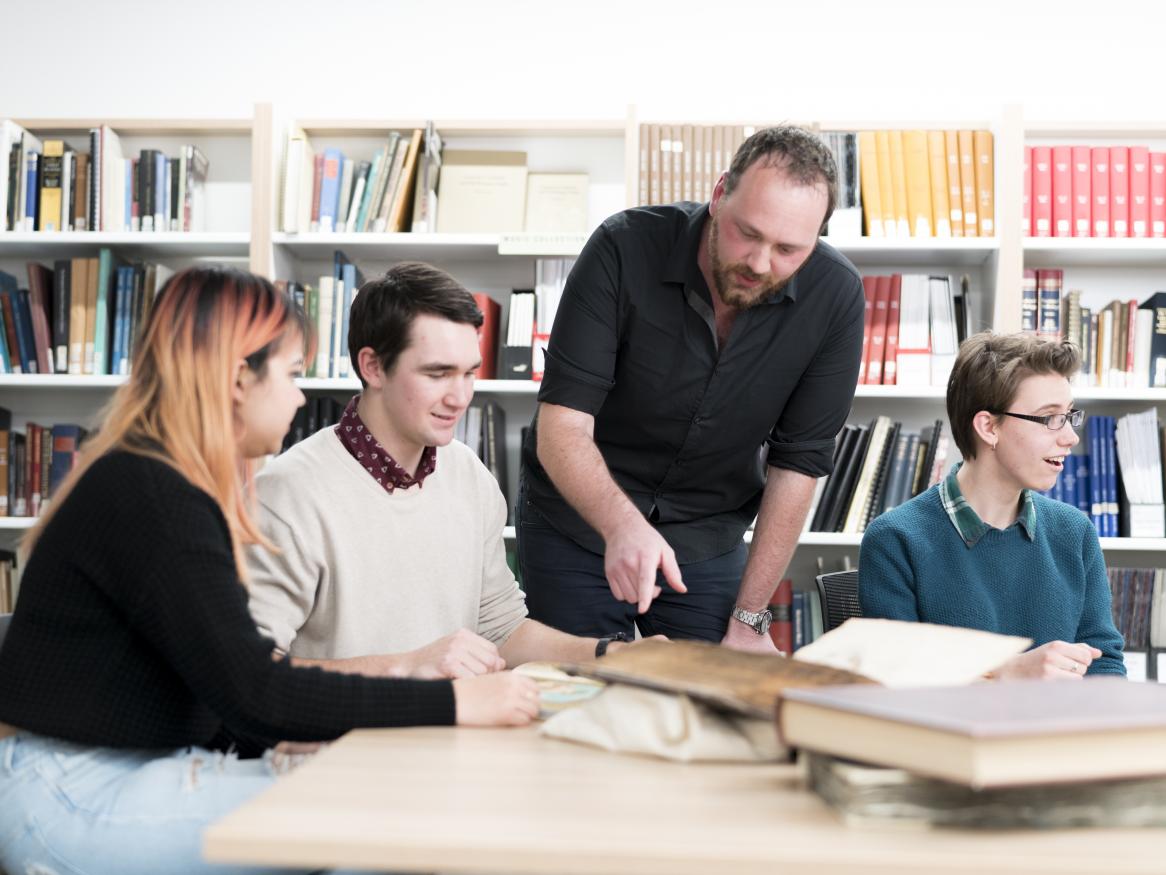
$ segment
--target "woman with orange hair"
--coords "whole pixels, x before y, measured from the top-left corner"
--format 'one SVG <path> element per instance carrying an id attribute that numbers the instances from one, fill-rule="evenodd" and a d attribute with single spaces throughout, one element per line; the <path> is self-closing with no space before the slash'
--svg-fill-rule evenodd
<path id="1" fill-rule="evenodd" d="M 264 542 L 248 511 L 253 460 L 277 451 L 303 396 L 295 383 L 304 359 L 305 325 L 297 308 L 265 279 L 223 268 L 192 268 L 176 275 L 161 289 L 136 348 L 131 378 L 114 396 L 103 423 L 29 539 L 30 554 L 0 664 L 0 868 L 12 872 L 132 873 L 230 871 L 200 862 L 201 828 L 275 781 L 268 759 L 240 760 L 230 751 L 236 741 L 329 740 L 354 727 L 438 724 L 502 725 L 527 723 L 538 711 L 534 683 L 506 672 L 450 682 L 382 679 L 296 667 L 272 657 L 272 643 L 257 632 L 248 611 L 240 546 Z"/>

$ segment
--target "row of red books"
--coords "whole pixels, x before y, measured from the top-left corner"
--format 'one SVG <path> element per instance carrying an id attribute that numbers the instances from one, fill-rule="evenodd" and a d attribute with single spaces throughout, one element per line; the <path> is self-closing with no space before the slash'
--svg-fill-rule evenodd
<path id="1" fill-rule="evenodd" d="M 1060 146 L 1025 146 L 1022 234 L 1036 237 L 1166 237 L 1166 152 L 1151 152 L 1148 146 Z"/>

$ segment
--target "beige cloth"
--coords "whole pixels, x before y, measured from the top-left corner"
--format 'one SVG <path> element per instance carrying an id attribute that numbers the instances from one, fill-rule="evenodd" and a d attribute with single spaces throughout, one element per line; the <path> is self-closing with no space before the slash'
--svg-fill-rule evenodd
<path id="1" fill-rule="evenodd" d="M 778 743 L 775 722 L 719 713 L 685 696 L 620 684 L 610 684 L 602 693 L 584 704 L 560 712 L 545 722 L 539 731 L 547 736 L 585 744 L 614 752 L 644 754 L 677 761 L 734 761 L 751 762 L 783 759 L 788 751 Z"/>
<path id="2" fill-rule="evenodd" d="M 500 645 L 527 616 L 524 597 L 506 561 L 503 531 L 506 515 L 505 501 L 493 476 L 466 446 L 456 441 L 437 450 L 436 470 L 420 486 L 389 493 L 349 454 L 330 426 L 309 437 L 266 465 L 257 477 L 260 528 L 279 550 L 276 555 L 257 545 L 247 549 L 250 609 L 261 631 L 292 656 L 327 659 L 410 651 L 465 627 Z"/>

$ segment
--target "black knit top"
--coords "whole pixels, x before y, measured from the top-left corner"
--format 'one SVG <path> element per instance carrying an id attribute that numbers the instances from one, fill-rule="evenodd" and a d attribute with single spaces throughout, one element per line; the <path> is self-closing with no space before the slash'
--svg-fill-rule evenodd
<path id="1" fill-rule="evenodd" d="M 332 739 L 352 728 L 454 723 L 455 707 L 451 682 L 368 678 L 297 667 L 272 659 L 272 643 L 258 632 L 248 610 L 246 590 L 238 579 L 226 521 L 214 500 L 164 462 L 120 450 L 97 460 L 76 485 L 38 540 L 24 572 L 14 616 L 0 654 L 0 722 L 38 734 L 95 746 L 154 748 L 221 745 L 222 738 L 310 741 Z"/>

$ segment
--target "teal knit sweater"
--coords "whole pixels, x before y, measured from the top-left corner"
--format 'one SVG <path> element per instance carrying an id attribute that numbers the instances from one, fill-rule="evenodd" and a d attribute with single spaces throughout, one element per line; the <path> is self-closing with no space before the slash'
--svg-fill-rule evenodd
<path id="1" fill-rule="evenodd" d="M 1055 640 L 1089 643 L 1104 654 L 1090 665 L 1088 674 L 1125 675 L 1122 638 L 1113 624 L 1109 584 L 1098 538 L 1087 517 L 1074 507 L 1033 493 L 1037 523 L 1031 540 L 1018 522 L 1003 530 L 990 529 L 969 548 L 946 513 L 936 485 L 903 505 L 876 518 L 867 528 L 861 547 L 859 567 L 859 595 L 864 616 L 958 626 L 1032 638 L 1036 647 Z"/>

